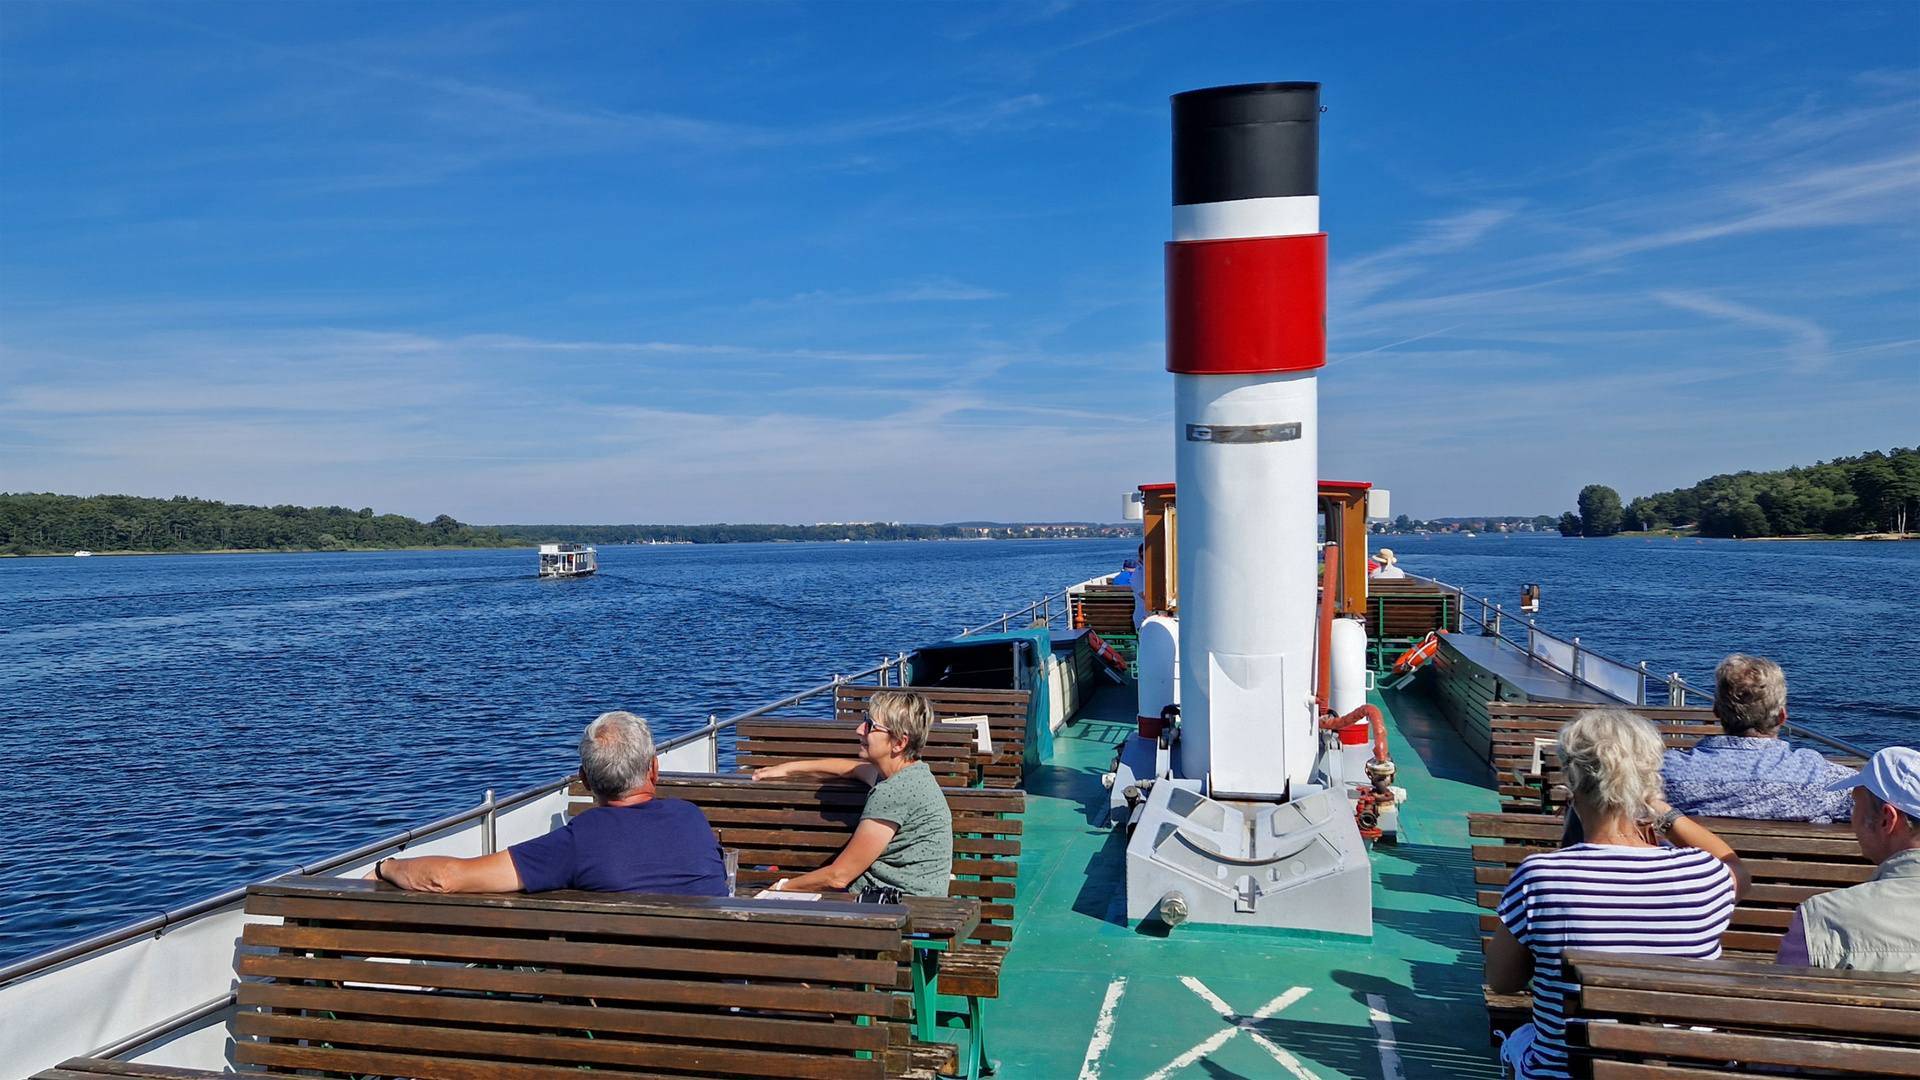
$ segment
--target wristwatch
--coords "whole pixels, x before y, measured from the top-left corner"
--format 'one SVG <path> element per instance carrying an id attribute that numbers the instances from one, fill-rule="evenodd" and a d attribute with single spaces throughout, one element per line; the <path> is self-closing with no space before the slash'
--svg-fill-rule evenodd
<path id="1" fill-rule="evenodd" d="M 1654 823 L 1654 830 L 1661 835 L 1667 834 L 1678 819 L 1685 815 L 1677 809 L 1670 809 Z"/>

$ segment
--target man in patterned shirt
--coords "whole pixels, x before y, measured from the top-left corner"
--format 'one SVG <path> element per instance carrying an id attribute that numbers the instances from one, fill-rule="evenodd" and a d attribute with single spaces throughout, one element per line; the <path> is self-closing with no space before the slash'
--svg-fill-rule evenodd
<path id="1" fill-rule="evenodd" d="M 1770 660 L 1734 653 L 1721 662 L 1715 672 L 1716 690 L 1713 709 L 1726 734 L 1701 739 L 1691 751 L 1668 750 L 1662 766 L 1667 800 L 1675 808 L 1690 816 L 1823 822 L 1848 821 L 1853 810 L 1849 793 L 1828 790 L 1828 785 L 1852 773 L 1847 767 L 1829 761 L 1813 749 L 1791 747 L 1778 735 L 1786 719 L 1787 685 L 1781 668 Z"/>

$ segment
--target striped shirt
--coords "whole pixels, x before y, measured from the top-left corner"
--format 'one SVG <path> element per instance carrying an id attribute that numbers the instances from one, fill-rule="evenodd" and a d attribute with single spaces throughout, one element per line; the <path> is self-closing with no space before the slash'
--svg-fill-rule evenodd
<path id="1" fill-rule="evenodd" d="M 1562 952 L 1575 948 L 1715 960 L 1720 954 L 1720 936 L 1729 925 L 1736 897 L 1732 872 L 1714 856 L 1695 848 L 1639 848 L 1585 843 L 1526 857 L 1504 892 L 1498 911 L 1500 919 L 1532 955 L 1535 1041 L 1525 1060 L 1524 1077 L 1569 1077 L 1565 1030 L 1565 999 L 1578 989 L 1562 970 Z"/>

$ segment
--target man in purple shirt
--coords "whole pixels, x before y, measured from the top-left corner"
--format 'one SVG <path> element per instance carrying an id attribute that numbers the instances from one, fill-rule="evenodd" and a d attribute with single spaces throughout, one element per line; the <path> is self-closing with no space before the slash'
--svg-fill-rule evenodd
<path id="1" fill-rule="evenodd" d="M 385 858 L 367 875 L 405 890 L 431 892 L 541 892 L 561 889 L 702 896 L 728 896 L 724 862 L 718 840 L 700 809 L 690 802 L 655 797 L 658 765 L 647 721 L 629 712 L 608 712 L 587 726 L 580 743 L 581 775 L 596 804 L 559 829 L 492 855 L 468 858 L 430 856 L 410 859 Z"/>
<path id="2" fill-rule="evenodd" d="M 1853 772 L 1811 749 L 1792 747 L 1778 736 L 1787 718 L 1787 686 L 1781 667 L 1767 659 L 1733 653 L 1716 668 L 1713 710 L 1726 734 L 1701 739 L 1691 750 L 1669 750 L 1662 765 L 1666 797 L 1673 807 L 1690 816 L 1823 822 L 1847 821 L 1852 813 L 1852 800 L 1848 793 L 1830 790 L 1827 786 Z"/>

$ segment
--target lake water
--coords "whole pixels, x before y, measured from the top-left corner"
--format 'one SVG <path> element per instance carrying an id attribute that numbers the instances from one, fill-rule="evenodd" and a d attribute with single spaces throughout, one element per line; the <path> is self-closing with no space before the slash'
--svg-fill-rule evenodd
<path id="1" fill-rule="evenodd" d="M 0 872 L 0 962 L 281 870 L 474 804 L 486 787 L 505 793 L 555 778 L 577 765 L 572 746 L 584 722 L 612 707 L 640 711 L 669 735 L 877 662 L 882 655 L 941 638 L 1119 564 L 1128 540 L 604 547 L 595 579 L 537 582 L 530 551 L 0 559 Z M 1920 544 L 1763 544 L 1568 540 L 1527 537 L 1386 537 L 1408 568 L 1504 601 L 1528 581 L 1543 586 L 1542 625 L 1616 657 L 1709 683 L 1713 662 L 1735 648 L 1774 657 L 1788 666 L 1794 716 L 1839 736 L 1876 745 L 1920 739 L 1920 684 L 1911 654 L 1920 642 Z"/>

